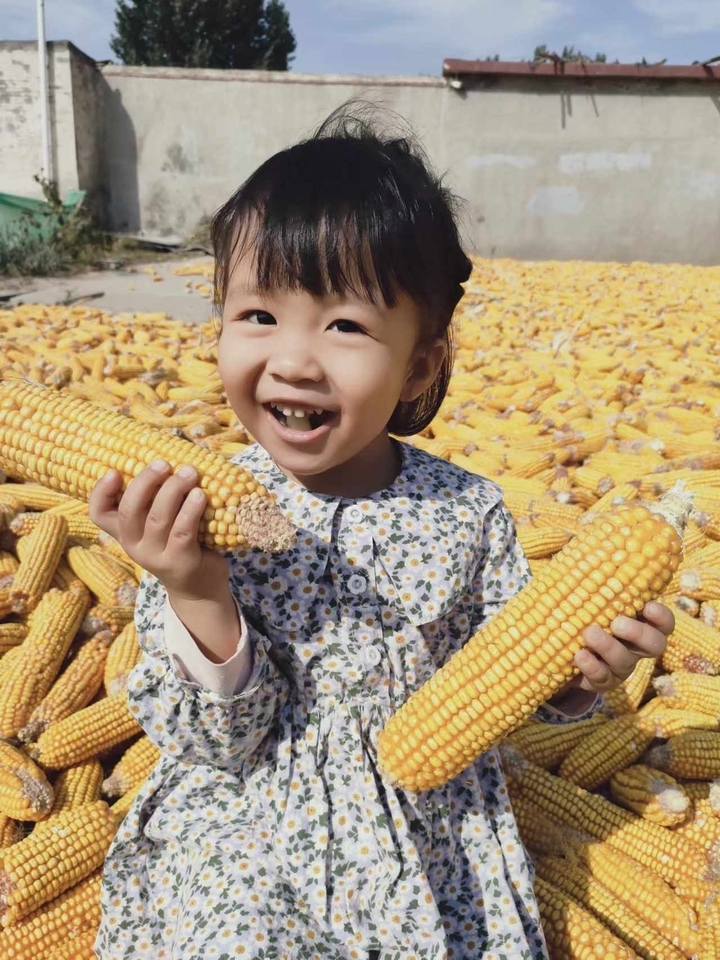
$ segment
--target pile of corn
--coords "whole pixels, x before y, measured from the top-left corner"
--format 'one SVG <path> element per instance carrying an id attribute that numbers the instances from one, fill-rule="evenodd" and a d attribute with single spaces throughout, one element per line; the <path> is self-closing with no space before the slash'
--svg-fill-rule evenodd
<path id="1" fill-rule="evenodd" d="M 557 727 L 530 721 L 502 743 L 510 796 L 536 870 L 536 889 L 551 957 L 642 957 L 646 960 L 717 959 L 720 953 L 720 784 L 720 618 L 720 339 L 720 269 L 648 265 L 478 261 L 458 313 L 456 371 L 441 412 L 415 444 L 500 483 L 535 573 L 596 513 L 622 501 L 655 500 L 680 478 L 695 497 L 681 565 L 663 595 L 676 614 L 676 629 L 660 662 L 642 660 L 629 682 L 606 698 L 604 712 L 587 722 Z M 126 675 L 140 656 L 132 621 L 132 601 L 140 573 L 112 540 L 91 525 L 85 504 L 29 483 L 0 484 L 0 922 L 0 957 L 50 960 L 90 958 L 99 916 L 98 892 L 102 861 L 120 820 L 158 758 L 157 750 L 131 719 L 124 702 Z M 216 371 L 213 326 L 186 326 L 157 315 L 109 316 L 89 308 L 23 307 L 0 312 L 1 376 L 13 372 L 64 389 L 230 457 L 252 440 L 228 406 Z"/>

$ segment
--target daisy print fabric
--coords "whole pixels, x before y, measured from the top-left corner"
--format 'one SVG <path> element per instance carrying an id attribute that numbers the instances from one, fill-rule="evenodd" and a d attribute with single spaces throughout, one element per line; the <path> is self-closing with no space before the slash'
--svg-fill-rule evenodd
<path id="1" fill-rule="evenodd" d="M 228 554 L 232 588 L 246 623 L 253 652 L 253 673 L 242 692 L 222 696 L 187 677 L 164 643 L 164 589 L 147 574 L 139 590 L 135 616 L 143 655 L 128 679 L 128 701 L 132 713 L 162 754 L 121 825 L 104 864 L 101 922 L 95 946 L 99 960 L 189 960 L 362 960 L 376 954 L 383 960 L 548 960 L 532 886 L 532 870 L 518 834 L 497 753 L 492 749 L 446 785 L 417 795 L 390 786 L 381 779 L 376 762 L 376 740 L 389 716 L 525 584 L 530 574 L 497 485 L 401 442 L 402 469 L 390 487 L 355 501 L 312 493 L 286 477 L 257 444 L 235 457 L 264 484 L 299 531 L 294 548 L 276 556 L 249 550 Z M 542 706 L 536 716 L 551 723 L 570 722 L 562 713 Z"/>

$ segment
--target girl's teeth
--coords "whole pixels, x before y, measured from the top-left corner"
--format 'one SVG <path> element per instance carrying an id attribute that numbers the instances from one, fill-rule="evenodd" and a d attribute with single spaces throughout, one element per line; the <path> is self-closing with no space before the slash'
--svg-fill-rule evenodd
<path id="1" fill-rule="evenodd" d="M 312 429 L 309 416 L 303 414 L 301 417 L 291 413 L 287 416 L 286 414 L 287 426 L 293 429 L 307 431 Z"/>

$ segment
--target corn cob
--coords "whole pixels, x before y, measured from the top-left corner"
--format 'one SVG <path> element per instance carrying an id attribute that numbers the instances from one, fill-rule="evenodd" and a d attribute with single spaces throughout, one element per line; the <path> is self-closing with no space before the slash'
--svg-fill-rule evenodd
<path id="1" fill-rule="evenodd" d="M 73 499 L 65 493 L 34 483 L 13 484 L 11 488 L 12 495 L 26 510 L 43 511 L 59 505 L 66 505 Z"/>
<path id="2" fill-rule="evenodd" d="M 285 550 L 293 541 L 293 529 L 269 498 L 266 491 L 245 471 L 194 445 L 132 421 L 120 414 L 99 409 L 83 400 L 26 382 L 5 380 L 0 385 L 0 468 L 21 479 L 40 481 L 80 499 L 87 499 L 96 482 L 112 468 L 119 470 L 126 484 L 156 457 L 163 457 L 175 469 L 186 462 L 196 467 L 202 488 L 209 495 L 200 537 L 205 546 L 216 549 L 231 549 L 248 544 L 269 550 Z M 131 448 L 135 456 L 129 456 L 124 452 Z"/>
<path id="3" fill-rule="evenodd" d="M 134 612 L 134 606 L 109 606 L 102 604 L 96 604 L 88 612 L 81 626 L 81 631 L 88 636 L 103 631 L 109 632 L 113 637 L 117 637 L 126 626 L 133 620 Z"/>
<path id="4" fill-rule="evenodd" d="M 554 767 L 582 740 L 601 725 L 608 722 L 608 718 L 600 713 L 596 713 L 593 717 L 570 724 L 549 724 L 534 720 L 527 721 L 517 730 L 508 737 L 507 741 L 529 760 L 547 769 Z"/>
<path id="5" fill-rule="evenodd" d="M 651 749 L 647 754 L 646 763 L 675 776 L 706 780 L 720 777 L 720 733 L 702 730 L 691 730 L 672 737 L 665 743 Z"/>
<path id="6" fill-rule="evenodd" d="M 699 617 L 703 623 L 717 630 L 720 626 L 720 601 L 711 600 L 701 602 Z"/>
<path id="7" fill-rule="evenodd" d="M 0 737 L 15 737 L 51 688 L 87 610 L 89 606 L 89 595 L 83 590 L 53 591 L 46 593 L 36 611 L 28 634 L 21 647 L 22 656 L 5 672 L 0 685 Z"/>
<path id="8" fill-rule="evenodd" d="M 97 759 L 93 758 L 62 770 L 54 783 L 54 790 L 55 796 L 53 805 L 47 818 L 36 825 L 35 829 L 44 828 L 46 824 L 52 823 L 55 817 L 64 811 L 101 798 L 101 786 L 103 778 L 103 767 Z"/>
<path id="9" fill-rule="evenodd" d="M 8 575 L 13 576 L 18 569 L 19 563 L 16 557 L 11 553 L 4 551 L 0 551 L 0 578 L 3 578 Z"/>
<path id="10" fill-rule="evenodd" d="M 656 678 L 653 682 L 661 700 L 666 706 L 678 709 L 691 709 L 697 712 L 707 713 L 715 717 L 720 717 L 720 677 L 695 674 L 684 671 L 679 671 L 668 675 L 663 675 Z"/>
<path id="11" fill-rule="evenodd" d="M 25 615 L 36 607 L 44 592 L 48 589 L 66 545 L 68 528 L 67 519 L 61 516 L 42 514 L 40 523 L 26 541 L 27 554 L 21 561 L 10 588 L 12 608 L 15 613 Z"/>
<path id="12" fill-rule="evenodd" d="M 44 957 L 46 952 L 91 929 L 97 931 L 101 919 L 100 898 L 102 871 L 99 867 L 90 875 L 29 915 L 3 931 L 0 935 L 0 956 L 5 960 L 28 960 L 32 957 Z"/>
<path id="13" fill-rule="evenodd" d="M 567 780 L 587 790 L 594 790 L 619 770 L 623 769 L 638 759 L 655 738 L 654 726 L 638 713 L 630 713 L 611 720 L 580 741 L 566 756 L 559 767 L 559 774 Z"/>
<path id="14" fill-rule="evenodd" d="M 577 861 L 619 899 L 645 920 L 649 926 L 690 957 L 698 950 L 699 942 L 696 927 L 697 918 L 694 908 L 683 901 L 671 887 L 651 870 L 606 842 L 589 841 L 579 827 L 562 826 L 540 807 L 530 795 L 514 794 L 512 800 L 512 807 L 523 843 L 536 855 L 547 856 L 563 855 Z"/>
<path id="15" fill-rule="evenodd" d="M 678 782 L 667 774 L 642 764 L 635 764 L 615 773 L 610 780 L 610 790 L 612 798 L 620 805 L 637 813 L 644 818 L 665 826 L 671 826 L 682 822 L 685 818 L 691 801 Z"/>
<path id="16" fill-rule="evenodd" d="M 139 793 L 143 784 L 139 783 L 133 788 L 112 804 L 110 808 L 115 816 L 120 820 L 126 816 L 132 804 Z"/>
<path id="17" fill-rule="evenodd" d="M 546 941 L 552 956 L 560 960 L 594 960 L 601 956 L 605 960 L 637 960 L 637 954 L 621 940 L 610 932 L 600 921 L 574 898 L 546 881 L 541 876 L 536 876 L 534 886 Z"/>
<path id="18" fill-rule="evenodd" d="M 524 555 L 530 559 L 541 559 L 551 557 L 571 539 L 571 531 L 561 527 L 544 527 L 536 528 L 527 523 L 517 523 L 517 537 L 523 549 Z"/>
<path id="19" fill-rule="evenodd" d="M 36 762 L 49 769 L 62 769 L 79 763 L 120 744 L 142 731 L 128 710 L 126 694 L 122 693 L 96 702 L 53 724 L 32 744 L 27 747 L 28 753 Z"/>
<path id="20" fill-rule="evenodd" d="M 579 864 L 570 860 L 557 857 L 544 857 L 536 861 L 536 875 L 574 899 L 599 919 L 607 929 L 636 952 L 642 960 L 685 960 L 685 955 L 675 947 Z"/>
<path id="21" fill-rule="evenodd" d="M 127 749 L 113 769 L 112 773 L 102 784 L 102 791 L 105 796 L 118 797 L 124 795 L 143 783 L 150 774 L 158 761 L 161 754 L 159 749 L 148 736 L 143 736 Z"/>
<path id="22" fill-rule="evenodd" d="M 676 609 L 674 613 L 675 621 L 675 628 L 668 638 L 666 648 L 661 658 L 661 665 L 668 674 L 680 670 L 689 670 L 688 661 L 692 666 L 693 658 L 709 661 L 711 668 L 708 672 L 720 672 L 720 632 L 681 611 Z"/>
<path id="23" fill-rule="evenodd" d="M 102 800 L 91 802 L 58 814 L 51 824 L 25 838 L 4 852 L 0 869 L 0 922 L 5 928 L 10 926 L 73 886 L 101 866 L 117 829 L 117 821 L 106 803 Z"/>
<path id="24" fill-rule="evenodd" d="M 66 552 L 67 562 L 73 572 L 102 603 L 109 606 L 126 606 L 134 604 L 137 591 L 137 584 L 113 558 L 98 551 L 92 551 L 85 546 L 70 546 Z"/>
<path id="25" fill-rule="evenodd" d="M 52 806 L 54 797 L 53 789 L 42 770 L 20 750 L 6 741 L 0 740 L 0 813 L 21 821 L 38 821 L 47 816 Z"/>
<path id="26" fill-rule="evenodd" d="M 679 576 L 679 582 L 682 593 L 699 601 L 720 599 L 720 569 L 716 569 L 704 567 L 699 568 L 694 567 L 685 570 Z"/>
<path id="27" fill-rule="evenodd" d="M 516 795 L 531 795 L 535 803 L 555 820 L 561 819 L 564 823 L 575 823 L 579 817 L 585 832 L 596 839 L 605 841 L 651 869 L 669 884 L 674 885 L 686 879 L 704 879 L 709 866 L 705 853 L 690 843 L 680 846 L 668 830 L 634 815 L 602 797 L 591 793 L 527 761 L 505 743 L 500 748 L 508 778 L 508 788 L 513 802 Z"/>
<path id="28" fill-rule="evenodd" d="M 18 730 L 17 739 L 24 743 L 35 740 L 47 729 L 49 725 L 66 717 L 88 705 L 102 686 L 105 663 L 110 645 L 113 639 L 110 633 L 97 633 L 79 646 L 73 658 L 43 698 L 28 717 L 23 727 Z"/>
<path id="29" fill-rule="evenodd" d="M 57 946 L 47 954 L 46 960 L 98 960 L 93 948 L 97 937 L 97 932 L 96 928 L 90 928 L 78 934 L 73 938 Z"/>
<path id="30" fill-rule="evenodd" d="M 26 624 L 18 622 L 9 622 L 5 623 L 0 623 L 0 655 L 7 653 L 11 649 L 21 644 L 27 635 L 28 629 Z"/>
<path id="31" fill-rule="evenodd" d="M 23 829 L 21 823 L 3 813 L 0 813 L 0 851 L 20 841 L 24 835 Z"/>
<path id="32" fill-rule="evenodd" d="M 410 790 L 423 790 L 446 782 L 522 722 L 578 672 L 573 656 L 583 645 L 582 630 L 595 621 L 606 629 L 618 613 L 633 615 L 662 590 L 680 561 L 681 540 L 673 526 L 641 505 L 627 504 L 599 517 L 554 557 L 551 565 L 521 591 L 390 718 L 378 741 L 379 766 L 388 780 Z M 682 517 L 688 505 L 682 505 L 677 516 Z"/>
<path id="33" fill-rule="evenodd" d="M 661 700 L 658 705 L 652 712 L 652 716 L 649 721 L 654 729 L 656 737 L 664 739 L 680 735 L 693 730 L 700 730 L 717 731 L 719 727 L 718 719 L 706 713 L 693 710 L 663 708 Z M 659 701 L 659 697 L 655 701 L 649 701 L 654 704 Z"/>
<path id="34" fill-rule="evenodd" d="M 33 532 L 45 516 L 61 515 L 67 520 L 67 533 L 68 537 L 90 541 L 96 541 L 100 529 L 86 515 L 61 513 L 55 514 L 48 510 L 43 513 L 24 512 L 18 514 L 10 521 L 9 526 L 12 532 L 18 536 L 26 536 Z"/>
<path id="35" fill-rule="evenodd" d="M 105 665 L 103 684 L 108 696 L 124 692 L 127 686 L 127 679 L 130 672 L 139 661 L 142 653 L 139 644 L 137 630 L 133 620 L 131 620 L 114 640 L 109 650 Z"/>

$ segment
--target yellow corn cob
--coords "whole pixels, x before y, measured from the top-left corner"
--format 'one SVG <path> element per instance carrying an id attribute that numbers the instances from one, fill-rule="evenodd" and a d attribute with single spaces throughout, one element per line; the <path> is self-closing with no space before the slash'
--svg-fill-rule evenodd
<path id="1" fill-rule="evenodd" d="M 704 879 L 709 865 L 703 851 L 689 843 L 680 845 L 669 830 L 641 818 L 598 795 L 590 793 L 558 776 L 553 775 L 528 761 L 506 744 L 501 744 L 500 748 L 508 778 L 509 793 L 513 802 L 516 795 L 528 796 L 554 820 L 570 824 L 581 823 L 583 831 L 596 839 L 605 841 L 651 869 L 667 883 L 674 885 L 685 879 Z"/>
<path id="2" fill-rule="evenodd" d="M 663 707 L 661 698 L 656 698 L 652 703 L 658 705 L 648 720 L 654 729 L 656 737 L 666 739 L 693 730 L 717 731 L 719 727 L 718 718 L 696 710 L 688 710 Z"/>
<path id="3" fill-rule="evenodd" d="M 702 713 L 707 713 L 716 718 L 720 717 L 720 677 L 690 673 L 686 671 L 680 671 L 667 675 L 663 675 L 656 678 L 653 682 L 661 700 L 667 707 L 691 710 Z"/>
<path id="4" fill-rule="evenodd" d="M 111 646 L 106 660 L 103 683 L 106 693 L 110 696 L 125 692 L 127 685 L 127 678 L 130 672 L 139 661 L 142 653 L 139 645 L 137 632 L 134 622 L 131 620 L 114 640 Z"/>
<path id="5" fill-rule="evenodd" d="M 93 948 L 97 935 L 97 931 L 94 927 L 80 933 L 75 937 L 56 947 L 49 952 L 44 960 L 98 960 Z"/>
<path id="6" fill-rule="evenodd" d="M 106 550 L 99 542 L 87 544 L 87 549 L 92 553 L 101 555 L 105 558 L 111 560 L 113 564 L 122 569 L 134 580 L 138 581 L 135 576 L 135 570 L 137 565 L 128 557 L 123 558 Z"/>
<path id="7" fill-rule="evenodd" d="M 97 481 L 113 467 L 121 472 L 126 483 L 156 457 L 163 457 L 175 469 L 187 462 L 197 468 L 201 488 L 209 495 L 200 538 L 207 547 L 229 549 L 247 544 L 269 550 L 287 549 L 293 539 L 293 528 L 271 501 L 266 492 L 244 469 L 227 463 L 224 459 L 178 438 L 165 435 L 114 412 L 99 409 L 83 400 L 25 382 L 4 380 L 0 385 L 0 467 L 13 476 L 41 481 L 81 499 L 86 499 Z"/>
<path id="8" fill-rule="evenodd" d="M 720 780 L 710 781 L 697 781 L 684 779 L 680 779 L 679 782 L 683 790 L 688 796 L 693 803 L 698 800 L 710 800 L 709 809 L 711 813 L 716 816 L 720 816 Z"/>
<path id="9" fill-rule="evenodd" d="M 123 819 L 127 814 L 132 804 L 139 793 L 143 784 L 141 782 L 125 794 L 110 807 L 113 813 L 119 820 Z"/>
<path id="10" fill-rule="evenodd" d="M 126 696 L 122 693 L 96 702 L 53 724 L 32 744 L 27 747 L 29 755 L 41 765 L 49 769 L 62 769 L 79 763 L 111 748 L 115 747 L 139 733 L 141 729 L 128 710 Z"/>
<path id="11" fill-rule="evenodd" d="M 599 957 L 609 960 L 637 960 L 637 954 L 621 940 L 615 936 L 591 913 L 576 900 L 565 892 L 548 883 L 541 876 L 536 876 L 534 884 L 536 897 L 545 936 L 550 953 L 553 957 L 583 960 L 595 960 Z"/>
<path id="12" fill-rule="evenodd" d="M 67 548 L 66 555 L 68 564 L 75 574 L 102 603 L 111 606 L 124 606 L 133 605 L 137 591 L 135 580 L 110 556 L 100 551 L 92 551 L 86 547 L 77 545 Z"/>
<path id="13" fill-rule="evenodd" d="M 700 601 L 720 599 L 720 569 L 703 567 L 687 569 L 679 575 L 680 588 L 684 594 Z"/>
<path id="14" fill-rule="evenodd" d="M 602 724 L 606 724 L 609 718 L 597 712 L 593 717 L 570 724 L 549 724 L 534 720 L 527 721 L 518 729 L 508 737 L 507 741 L 528 759 L 546 769 L 550 769 L 555 766 L 581 741 L 586 738 Z"/>
<path id="15" fill-rule="evenodd" d="M 551 557 L 566 544 L 572 535 L 569 530 L 559 527 L 535 527 L 529 524 L 517 523 L 517 537 L 526 556 L 531 559 L 539 559 Z"/>
<path id="16" fill-rule="evenodd" d="M 91 929 L 96 932 L 101 919 L 100 896 L 102 869 L 98 869 L 69 889 L 4 931 L 0 936 L 0 956 L 5 960 L 29 960 L 34 957 L 45 957 L 47 952 Z"/>
<path id="17" fill-rule="evenodd" d="M 661 599 L 669 606 L 675 607 L 693 617 L 698 617 L 700 608 L 700 602 L 682 594 L 671 595 L 667 591 Z"/>
<path id="18" fill-rule="evenodd" d="M 160 750 L 147 736 L 143 736 L 127 749 L 113 769 L 112 774 L 102 783 L 102 791 L 105 796 L 114 797 L 119 797 L 129 792 L 144 782 L 160 758 Z"/>
<path id="19" fill-rule="evenodd" d="M 117 637 L 133 618 L 134 614 L 134 606 L 110 606 L 103 604 L 97 604 L 91 607 L 83 621 L 81 628 L 82 632 L 88 635 L 103 631 L 109 632 L 113 637 Z"/>
<path id="20" fill-rule="evenodd" d="M 54 790 L 55 796 L 52 808 L 47 818 L 36 825 L 35 830 L 44 828 L 46 824 L 51 823 L 58 814 L 86 803 L 101 799 L 101 786 L 104 774 L 102 766 L 97 759 L 91 758 L 61 771 L 54 784 Z"/>
<path id="21" fill-rule="evenodd" d="M 21 561 L 10 588 L 13 612 L 24 616 L 36 607 L 44 592 L 48 589 L 66 545 L 68 529 L 66 517 L 44 513 L 33 532 L 29 535 L 26 546 L 29 553 Z"/>
<path id="22" fill-rule="evenodd" d="M 699 613 L 700 620 L 706 625 L 716 629 L 720 628 L 720 601 L 715 600 L 702 601 Z"/>
<path id="23" fill-rule="evenodd" d="M 117 821 L 105 802 L 101 800 L 87 803 L 59 814 L 42 830 L 34 832 L 4 852 L 0 869 L 0 922 L 5 928 L 10 926 L 73 886 L 101 866 L 117 829 Z"/>
<path id="24" fill-rule="evenodd" d="M 10 622 L 6 623 L 0 623 L 0 656 L 23 642 L 27 635 L 28 629 L 25 623 L 18 622 Z"/>
<path id="25" fill-rule="evenodd" d="M 680 561 L 681 538 L 669 523 L 640 504 L 621 505 L 614 513 L 601 514 L 555 557 L 552 563 L 524 588 L 407 702 L 388 722 L 378 741 L 378 760 L 385 777 L 407 789 L 420 791 L 446 782 L 522 722 L 578 672 L 572 658 L 583 645 L 582 629 L 594 622 L 606 629 L 617 614 L 636 615 L 647 601 L 658 595 Z"/>
<path id="26" fill-rule="evenodd" d="M 675 627 L 672 634 L 668 637 L 666 649 L 661 658 L 661 663 L 665 671 L 671 673 L 681 670 L 713 673 L 720 672 L 720 632 L 683 612 L 674 609 Z M 692 658 L 709 661 L 710 669 L 701 671 L 692 668 L 694 662 Z"/>
<path id="27" fill-rule="evenodd" d="M 67 536 L 75 538 L 91 541 L 96 541 L 100 528 L 93 523 L 88 516 L 77 513 L 63 513 L 59 514 L 67 519 Z M 33 532 L 44 516 L 55 515 L 48 510 L 43 513 L 22 512 L 18 514 L 9 524 L 11 531 L 18 536 L 24 536 Z"/>
<path id="28" fill-rule="evenodd" d="M 650 684 L 657 662 L 656 658 L 644 657 L 639 660 L 630 677 L 617 687 L 603 694 L 603 705 L 605 710 L 616 716 L 636 712 Z"/>
<path id="29" fill-rule="evenodd" d="M 28 635 L 21 645 L 22 656 L 4 673 L 0 687 L 0 737 L 16 737 L 34 710 L 50 690 L 89 606 L 89 596 L 83 588 L 79 590 L 58 591 L 52 590 L 46 593 L 35 612 Z"/>
<path id="30" fill-rule="evenodd" d="M 102 686 L 106 658 L 113 638 L 110 632 L 95 634 L 78 647 L 73 658 L 68 664 L 44 697 L 30 714 L 23 727 L 18 730 L 17 739 L 25 743 L 35 740 L 51 725 L 88 705 Z"/>
<path id="31" fill-rule="evenodd" d="M 38 821 L 47 816 L 52 806 L 54 797 L 53 789 L 47 779 L 44 772 L 24 753 L 7 741 L 0 740 L 0 813 L 21 821 Z"/>
<path id="32" fill-rule="evenodd" d="M 40 484 L 28 482 L 12 486 L 12 496 L 20 501 L 26 510 L 43 511 L 56 506 L 68 504 L 72 498 L 63 492 L 45 487 Z"/>
<path id="33" fill-rule="evenodd" d="M 571 897 L 598 918 L 607 929 L 633 950 L 643 960 L 685 960 L 685 955 L 675 947 L 579 864 L 570 860 L 557 857 L 543 857 L 536 862 L 536 875 Z"/>
<path id="34" fill-rule="evenodd" d="M 651 749 L 647 754 L 646 763 L 674 776 L 705 780 L 720 777 L 720 733 L 706 730 L 691 730 L 669 738 L 667 742 Z"/>
<path id="35" fill-rule="evenodd" d="M 611 720 L 584 738 L 569 752 L 560 765 L 559 774 L 567 780 L 587 790 L 594 790 L 619 770 L 623 769 L 638 759 L 655 738 L 654 729 L 640 713 L 629 713 Z"/>
<path id="36" fill-rule="evenodd" d="M 102 529 L 98 535 L 98 544 L 108 553 L 114 556 L 125 563 L 132 563 L 131 559 L 124 550 L 118 541 Z"/>
<path id="37" fill-rule="evenodd" d="M 0 851 L 20 841 L 24 835 L 23 829 L 21 823 L 3 813 L 0 813 Z"/>
<path id="38" fill-rule="evenodd" d="M 667 774 L 642 764 L 635 764 L 614 774 L 610 780 L 610 791 L 613 798 L 620 805 L 634 811 L 644 818 L 665 826 L 671 826 L 684 821 L 691 801 L 678 782 Z"/>
<path id="39" fill-rule="evenodd" d="M 0 578 L 10 575 L 14 575 L 18 568 L 19 562 L 13 554 L 5 551 L 0 550 Z"/>
<path id="40" fill-rule="evenodd" d="M 597 880 L 646 921 L 648 925 L 688 956 L 692 956 L 698 949 L 699 943 L 696 927 L 697 918 L 694 908 L 683 901 L 669 885 L 652 871 L 621 851 L 604 842 L 584 842 L 578 829 L 557 823 L 528 796 L 515 794 L 512 799 L 512 806 L 523 843 L 537 855 L 552 856 L 563 855 L 577 861 Z"/>

